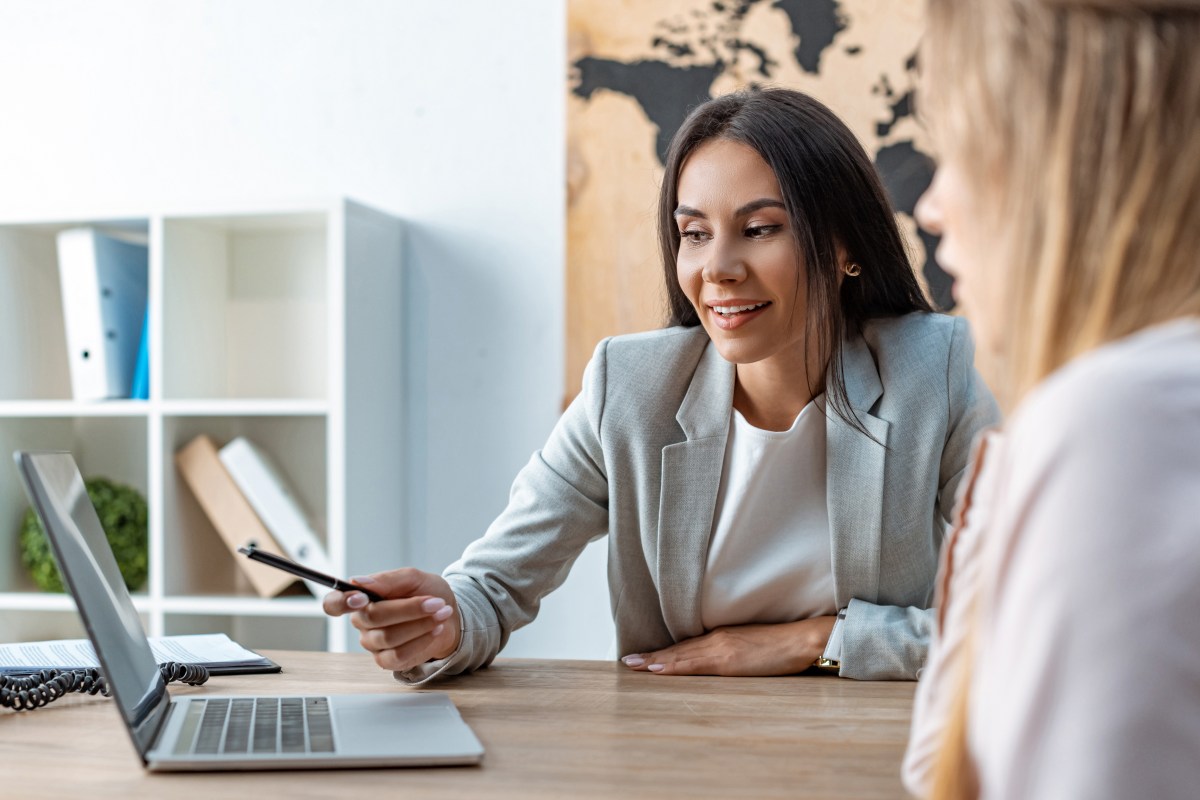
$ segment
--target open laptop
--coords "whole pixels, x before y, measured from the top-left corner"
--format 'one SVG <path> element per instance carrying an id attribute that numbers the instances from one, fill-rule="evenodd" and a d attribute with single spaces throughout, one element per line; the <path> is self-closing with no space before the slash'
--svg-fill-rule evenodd
<path id="1" fill-rule="evenodd" d="M 70 452 L 18 452 L 13 455 L 33 505 L 46 530 L 66 585 L 73 595 L 118 708 L 146 768 L 156 771 L 298 769 L 473 764 L 481 761 L 484 749 L 446 694 L 401 689 L 388 693 L 305 697 L 205 696 L 171 699 L 82 478 Z"/>

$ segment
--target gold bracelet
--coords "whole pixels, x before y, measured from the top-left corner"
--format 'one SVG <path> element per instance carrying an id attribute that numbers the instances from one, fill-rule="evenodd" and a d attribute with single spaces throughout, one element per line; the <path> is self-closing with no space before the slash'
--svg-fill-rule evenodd
<path id="1" fill-rule="evenodd" d="M 819 657 L 813 664 L 814 667 L 827 671 L 836 672 L 840 671 L 840 661 Z"/>

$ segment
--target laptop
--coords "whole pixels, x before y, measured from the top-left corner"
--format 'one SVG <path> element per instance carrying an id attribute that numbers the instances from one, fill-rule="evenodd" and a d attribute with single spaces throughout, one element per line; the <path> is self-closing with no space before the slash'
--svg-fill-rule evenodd
<path id="1" fill-rule="evenodd" d="M 483 748 L 446 693 L 398 689 L 391 693 L 318 696 L 201 696 L 171 699 L 85 485 L 70 452 L 16 452 L 14 456 L 27 491 L 47 533 L 64 580 L 73 595 L 120 714 L 147 769 L 154 771 L 192 771 L 341 768 L 477 764 L 483 757 Z"/>

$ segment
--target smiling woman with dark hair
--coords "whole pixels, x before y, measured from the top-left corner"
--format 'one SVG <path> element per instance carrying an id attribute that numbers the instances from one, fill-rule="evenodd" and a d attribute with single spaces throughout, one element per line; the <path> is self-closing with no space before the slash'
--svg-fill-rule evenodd
<path id="1" fill-rule="evenodd" d="M 693 326 L 701 323 L 701 313 L 675 275 L 681 260 L 687 260 L 688 248 L 680 244 L 695 237 L 676 221 L 679 217 L 679 181 L 685 164 L 700 147 L 720 141 L 752 150 L 772 173 L 780 200 L 775 202 L 788 218 L 787 232 L 797 253 L 799 288 L 806 298 L 803 311 L 804 332 L 818 363 L 830 367 L 826 386 L 832 409 L 852 426 L 860 427 L 849 409 L 841 363 L 831 356 L 847 332 L 858 334 L 869 319 L 932 311 L 915 278 L 892 209 L 872 163 L 852 132 L 826 107 L 807 95 L 783 89 L 734 93 L 712 100 L 690 116 L 675 136 L 668 155 L 658 208 L 660 245 L 671 325 Z M 847 265 L 853 265 L 854 280 L 844 280 Z"/>
<path id="2" fill-rule="evenodd" d="M 890 205 L 867 155 L 844 124 L 813 98 L 788 90 L 754 90 L 720 97 L 697 108 L 677 133 L 669 153 L 660 202 L 661 239 L 670 318 L 665 330 L 603 340 L 586 372 L 582 391 L 515 481 L 507 509 L 443 576 L 402 568 L 355 580 L 390 599 L 370 604 L 361 592 L 331 593 L 324 601 L 328 614 L 348 613 L 379 665 L 412 682 L 489 664 L 514 630 L 535 618 L 541 598 L 561 584 L 585 544 L 608 534 L 610 594 L 620 650 L 627 667 L 664 674 L 778 675 L 823 666 L 858 679 L 914 679 L 925 661 L 939 546 L 975 433 L 998 419 L 995 402 L 973 368 L 973 347 L 964 321 L 931 313 L 909 265 Z"/>

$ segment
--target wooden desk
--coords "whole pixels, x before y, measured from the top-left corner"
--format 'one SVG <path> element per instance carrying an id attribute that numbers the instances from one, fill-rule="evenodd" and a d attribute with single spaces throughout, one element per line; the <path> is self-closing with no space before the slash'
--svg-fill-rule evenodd
<path id="1" fill-rule="evenodd" d="M 151 774 L 144 772 L 111 699 L 71 696 L 35 712 L 0 711 L 0 750 L 5 766 L 0 792 L 3 797 L 226 798 L 439 798 L 712 797 L 901 798 L 899 768 L 909 725 L 914 683 L 860 683 L 828 676 L 773 678 L 674 677 L 632 672 L 613 662 L 499 660 L 489 669 L 436 684 L 449 693 L 488 751 L 481 767 L 255 773 Z M 413 691 L 394 682 L 365 655 L 277 652 L 267 653 L 285 668 L 284 674 L 213 678 L 206 687 L 171 689 L 175 696 L 191 693 L 267 694 Z"/>

